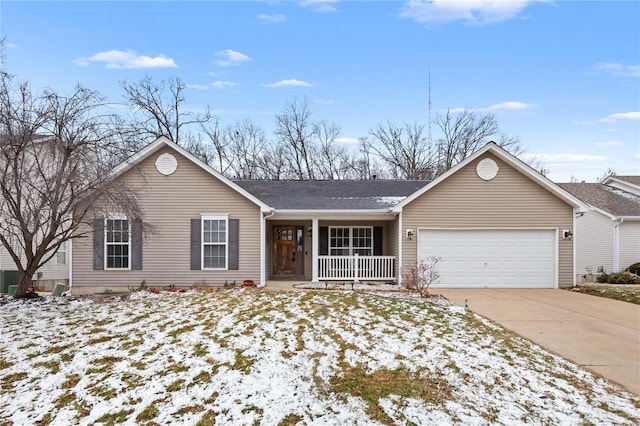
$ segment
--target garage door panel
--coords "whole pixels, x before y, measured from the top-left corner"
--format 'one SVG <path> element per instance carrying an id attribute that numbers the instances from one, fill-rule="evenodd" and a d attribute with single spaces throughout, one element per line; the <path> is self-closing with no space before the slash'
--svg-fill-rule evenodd
<path id="1" fill-rule="evenodd" d="M 453 287 L 538 288 L 553 288 L 555 284 L 555 232 L 551 230 L 480 230 L 458 231 L 420 230 L 418 235 L 419 255 L 422 260 L 432 255 L 442 258 L 436 267 L 440 275 L 440 281 L 433 287 Z"/>

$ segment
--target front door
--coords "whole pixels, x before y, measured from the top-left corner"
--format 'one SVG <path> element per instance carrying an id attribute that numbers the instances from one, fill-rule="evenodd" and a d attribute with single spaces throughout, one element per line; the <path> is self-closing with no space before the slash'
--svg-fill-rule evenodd
<path id="1" fill-rule="evenodd" d="M 294 275 L 296 272 L 296 226 L 274 226 L 273 231 L 273 275 Z"/>

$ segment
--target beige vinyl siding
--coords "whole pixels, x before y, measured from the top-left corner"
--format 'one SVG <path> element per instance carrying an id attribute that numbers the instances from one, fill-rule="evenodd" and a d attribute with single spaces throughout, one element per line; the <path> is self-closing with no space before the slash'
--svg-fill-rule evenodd
<path id="1" fill-rule="evenodd" d="M 399 217 L 398 216 L 392 221 L 387 223 L 386 237 L 388 251 L 388 255 L 396 257 L 395 264 L 395 272 L 397 278 L 400 272 L 399 260 L 398 257 L 399 253 L 398 249 L 399 245 L 398 234 L 398 227 Z"/>
<path id="2" fill-rule="evenodd" d="M 69 256 L 67 252 L 67 262 L 64 264 L 57 264 L 57 255 L 56 255 L 38 270 L 33 277 L 33 281 L 38 281 L 38 287 L 48 291 L 53 289 L 54 284 L 60 282 L 58 283 L 68 284 L 69 272 Z M 0 247 L 0 270 L 18 270 L 12 258 L 4 247 Z M 38 280 L 38 271 L 42 274 Z M 68 241 L 67 246 L 70 244 Z"/>
<path id="3" fill-rule="evenodd" d="M 624 221 L 620 226 L 619 232 L 620 244 L 620 269 L 623 270 L 633 263 L 640 262 L 640 221 Z"/>
<path id="4" fill-rule="evenodd" d="M 613 256 L 614 250 L 614 221 L 610 218 L 596 211 L 590 211 L 579 217 L 576 218 L 576 229 L 574 235 L 576 250 L 576 273 L 578 276 L 590 273 L 597 273 L 599 267 L 603 267 L 605 271 L 612 271 L 614 264 Z"/>
<path id="5" fill-rule="evenodd" d="M 199 282 L 214 286 L 221 286 L 227 281 L 240 283 L 247 278 L 259 283 L 260 275 L 260 225 L 261 215 L 259 207 L 169 147 L 164 147 L 140 163 L 137 169 L 126 172 L 122 178 L 139 189 L 141 204 L 144 210 L 144 220 L 155 226 L 155 233 L 144 240 L 142 252 L 142 270 L 93 270 L 93 241 L 92 234 L 87 238 L 74 241 L 73 250 L 73 286 L 76 293 L 93 291 L 97 289 L 137 286 L 145 279 L 148 286 L 166 286 L 170 284 L 189 286 Z M 229 219 L 239 219 L 239 270 L 190 270 L 190 219 L 200 219 L 201 214 L 214 214 L 228 215 Z M 178 162 L 178 169 L 169 176 L 161 175 L 155 168 L 156 158 L 166 152 L 173 154 Z"/>
<path id="6" fill-rule="evenodd" d="M 555 229 L 559 231 L 573 228 L 573 208 L 519 172 L 497 157 L 487 154 L 476 159 L 403 208 L 403 228 L 416 230 L 420 228 L 449 229 Z M 573 285 L 573 242 L 569 240 L 559 240 L 558 266 L 560 287 Z M 485 158 L 492 158 L 498 165 L 499 171 L 496 177 L 489 181 L 481 180 L 476 173 L 477 163 Z M 403 237 L 403 261 L 405 265 L 417 262 L 417 237 L 410 241 Z"/>

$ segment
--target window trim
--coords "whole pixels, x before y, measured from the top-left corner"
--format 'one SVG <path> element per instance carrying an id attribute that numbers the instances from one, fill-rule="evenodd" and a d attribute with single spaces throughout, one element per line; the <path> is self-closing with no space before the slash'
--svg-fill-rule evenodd
<path id="1" fill-rule="evenodd" d="M 374 242 L 374 235 L 373 226 L 329 226 L 328 233 L 328 245 L 327 243 L 328 254 L 331 256 L 344 256 L 346 255 L 332 255 L 331 253 L 333 249 L 348 249 L 350 253 L 346 256 L 354 256 L 354 252 L 353 239 L 354 238 L 353 229 L 370 229 L 371 235 L 371 246 L 367 248 L 371 251 L 371 255 L 358 255 L 361 256 L 373 256 L 375 243 Z M 349 229 L 349 247 L 336 247 L 332 246 L 332 229 Z M 356 247 L 356 249 L 361 249 L 364 247 Z"/>
<path id="2" fill-rule="evenodd" d="M 221 271 L 228 270 L 229 262 L 229 214 L 202 214 L 200 221 L 201 227 L 200 234 L 201 244 L 200 251 L 201 251 L 200 258 L 201 270 L 214 270 Z M 225 243 L 206 243 L 204 236 L 204 225 L 207 220 L 225 221 Z M 215 245 L 219 246 L 224 244 L 225 248 L 225 262 L 224 267 L 205 267 L 205 245 Z"/>
<path id="3" fill-rule="evenodd" d="M 56 264 L 59 265 L 67 265 L 67 242 L 69 241 L 64 241 L 59 247 L 57 251 L 56 252 Z M 63 260 L 61 263 L 60 259 L 61 255 L 65 256 L 61 259 Z"/>
<path id="4" fill-rule="evenodd" d="M 117 271 L 127 271 L 131 270 L 131 260 L 132 256 L 131 249 L 132 238 L 131 221 L 126 215 L 122 214 L 111 214 L 106 216 L 103 223 L 104 225 L 104 244 L 103 242 L 104 250 L 104 270 Z M 108 230 L 107 221 L 109 220 L 127 220 L 128 226 L 127 252 L 128 252 L 127 258 L 128 258 L 127 264 L 127 268 L 121 267 L 108 267 L 108 254 L 107 249 L 108 245 L 116 245 L 116 244 L 108 242 L 107 234 Z M 117 245 L 123 245 L 125 244 L 119 243 Z"/>

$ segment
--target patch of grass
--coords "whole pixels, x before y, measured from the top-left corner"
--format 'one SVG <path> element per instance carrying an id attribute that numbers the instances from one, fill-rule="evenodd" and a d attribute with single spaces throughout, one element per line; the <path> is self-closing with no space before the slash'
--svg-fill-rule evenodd
<path id="1" fill-rule="evenodd" d="M 252 357 L 244 355 L 243 350 L 237 349 L 235 355 L 235 361 L 232 367 L 234 369 L 244 373 L 245 374 L 249 374 L 252 367 L 255 361 L 256 360 Z"/>
<path id="2" fill-rule="evenodd" d="M 634 304 L 640 304 L 640 287 L 636 286 L 612 285 L 597 285 L 582 285 L 578 286 L 581 292 L 595 296 L 618 300 Z"/>
<path id="3" fill-rule="evenodd" d="M 207 346 L 201 343 L 197 343 L 194 347 L 194 349 L 193 353 L 195 356 L 202 357 L 208 354 L 208 351 Z"/>
<path id="4" fill-rule="evenodd" d="M 193 330 L 196 326 L 195 324 L 190 324 L 182 327 L 180 327 L 168 333 L 169 336 L 175 338 L 179 335 Z"/>
<path id="5" fill-rule="evenodd" d="M 211 374 L 208 372 L 203 370 L 197 375 L 193 378 L 193 382 L 196 383 L 209 383 L 211 380 Z"/>
<path id="6" fill-rule="evenodd" d="M 109 426 L 114 425 L 118 423 L 124 423 L 129 415 L 135 410 L 129 409 L 127 410 L 122 410 L 115 413 L 107 414 L 102 416 L 95 421 L 98 423 L 103 423 Z"/>
<path id="7" fill-rule="evenodd" d="M 175 392 L 181 390 L 185 381 L 184 379 L 178 379 L 173 382 L 166 387 L 167 392 Z"/>
<path id="8" fill-rule="evenodd" d="M 302 417 L 296 414 L 290 413 L 281 420 L 278 424 L 278 426 L 292 426 L 296 425 L 302 421 L 303 419 Z"/>
<path id="9" fill-rule="evenodd" d="M 0 370 L 10 367 L 12 364 L 8 361 L 3 358 L 0 358 Z"/>
<path id="10" fill-rule="evenodd" d="M 42 353 L 45 355 L 57 353 L 59 353 L 63 351 L 72 347 L 74 345 L 69 344 L 67 345 L 55 345 L 50 347 Z"/>
<path id="11" fill-rule="evenodd" d="M 330 388 L 332 392 L 348 394 L 362 398 L 367 406 L 366 413 L 374 420 L 387 424 L 393 424 L 393 420 L 383 411 L 379 404 L 380 398 L 386 398 L 392 395 L 397 395 L 401 398 L 411 398 L 418 399 L 430 404 L 441 404 L 446 400 L 451 398 L 451 389 L 443 377 L 435 378 L 421 372 L 412 372 L 403 367 L 392 370 L 382 368 L 369 373 L 361 366 L 350 366 L 343 363 L 341 375 L 332 377 L 330 381 Z"/>
<path id="12" fill-rule="evenodd" d="M 76 394 L 71 391 L 67 391 L 61 395 L 56 399 L 55 404 L 54 404 L 56 409 L 60 409 L 65 407 L 69 405 L 76 400 Z"/>
<path id="13" fill-rule="evenodd" d="M 154 402 L 145 408 L 136 416 L 136 420 L 139 421 L 149 421 L 154 418 L 159 414 L 159 411 Z"/>
<path id="14" fill-rule="evenodd" d="M 39 362 L 34 364 L 34 367 L 43 367 L 48 369 L 50 373 L 54 374 L 60 371 L 60 364 L 58 360 L 49 360 L 51 361 L 47 361 Z"/>
<path id="15" fill-rule="evenodd" d="M 75 387 L 81 379 L 80 375 L 76 373 L 70 374 L 72 375 L 67 376 L 66 380 L 63 384 L 62 387 L 65 389 L 69 389 Z"/>
<path id="16" fill-rule="evenodd" d="M 15 382 L 21 381 L 28 377 L 28 374 L 25 372 L 19 372 L 10 374 L 2 378 L 2 382 L 0 384 L 0 390 L 7 391 L 13 388 Z"/>
<path id="17" fill-rule="evenodd" d="M 204 411 L 204 407 L 201 405 L 194 405 L 190 406 L 182 407 L 173 414 L 176 416 L 181 416 L 185 414 L 197 414 L 203 411 Z"/>
<path id="18" fill-rule="evenodd" d="M 107 386 L 93 385 L 95 386 L 90 387 L 87 389 L 92 395 L 108 400 L 112 399 L 117 395 L 117 391 L 111 387 Z"/>
<path id="19" fill-rule="evenodd" d="M 215 421 L 216 413 L 212 410 L 208 410 L 201 418 L 196 424 L 196 426 L 213 426 L 215 425 Z"/>
<path id="20" fill-rule="evenodd" d="M 48 425 L 53 421 L 53 417 L 50 413 L 46 413 L 38 423 L 40 425 Z"/>

